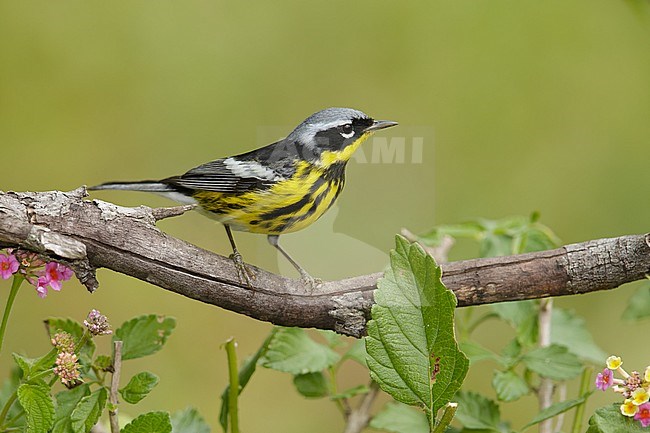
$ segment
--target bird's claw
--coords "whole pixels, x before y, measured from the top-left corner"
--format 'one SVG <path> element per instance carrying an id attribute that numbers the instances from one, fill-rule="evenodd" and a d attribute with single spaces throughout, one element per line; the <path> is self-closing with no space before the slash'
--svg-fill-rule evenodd
<path id="1" fill-rule="evenodd" d="M 317 289 L 321 287 L 323 283 L 321 279 L 313 277 L 303 270 L 301 270 L 300 273 L 301 277 L 301 281 L 310 289 L 310 294 L 313 290 Z"/>
<path id="2" fill-rule="evenodd" d="M 250 289 L 252 286 L 252 282 L 255 278 L 254 273 L 246 266 L 240 253 L 239 252 L 235 252 L 228 257 L 232 260 L 237 271 L 240 282 L 245 283 Z"/>

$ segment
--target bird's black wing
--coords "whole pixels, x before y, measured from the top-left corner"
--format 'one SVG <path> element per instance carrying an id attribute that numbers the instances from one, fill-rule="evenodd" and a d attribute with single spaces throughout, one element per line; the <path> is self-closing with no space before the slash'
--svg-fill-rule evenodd
<path id="1" fill-rule="evenodd" d="M 178 187 L 194 190 L 202 190 L 225 193 L 239 193 L 256 190 L 268 189 L 274 184 L 291 176 L 295 170 L 293 157 L 283 149 L 284 139 L 280 141 L 244 154 L 212 161 L 192 169 L 182 175 L 165 179 L 161 182 Z"/>

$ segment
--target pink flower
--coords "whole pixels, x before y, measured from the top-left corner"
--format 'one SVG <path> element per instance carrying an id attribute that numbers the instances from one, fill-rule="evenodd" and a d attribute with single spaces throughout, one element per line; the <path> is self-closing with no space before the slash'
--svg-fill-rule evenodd
<path id="1" fill-rule="evenodd" d="M 596 387 L 601 390 L 605 391 L 608 388 L 613 385 L 613 372 L 607 368 L 602 371 L 602 373 L 598 373 L 596 381 Z"/>
<path id="2" fill-rule="evenodd" d="M 82 323 L 87 327 L 91 334 L 96 336 L 101 335 L 107 335 L 112 333 L 107 317 L 103 315 L 97 310 L 93 309 L 88 315 L 86 320 Z"/>
<path id="3" fill-rule="evenodd" d="M 65 352 L 60 352 L 55 362 L 56 366 L 53 371 L 59 377 L 61 381 L 66 387 L 71 388 L 81 382 L 81 381 L 77 354 Z"/>
<path id="4" fill-rule="evenodd" d="M 3 279 L 7 279 L 11 277 L 11 275 L 17 272 L 19 267 L 19 263 L 13 254 L 6 255 L 4 254 L 0 254 L 0 277 Z"/>
<path id="5" fill-rule="evenodd" d="M 70 279 L 73 273 L 71 269 L 63 265 L 56 262 L 50 262 L 46 264 L 45 271 L 45 277 L 46 282 L 53 290 L 60 291 L 62 286 L 62 282 Z M 41 278 L 39 278 L 39 287 L 41 284 Z"/>
<path id="6" fill-rule="evenodd" d="M 644 428 L 650 426 L 650 402 L 638 406 L 638 412 L 635 414 L 634 419 L 640 422 Z"/>
<path id="7" fill-rule="evenodd" d="M 49 282 L 46 277 L 42 276 L 38 278 L 36 284 L 36 289 L 37 293 L 40 298 L 44 298 L 47 296 L 48 292 L 47 286 Z"/>

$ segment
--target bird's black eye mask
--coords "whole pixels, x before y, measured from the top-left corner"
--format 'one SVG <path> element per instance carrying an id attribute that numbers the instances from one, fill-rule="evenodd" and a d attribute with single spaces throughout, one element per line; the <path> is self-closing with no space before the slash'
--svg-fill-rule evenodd
<path id="1" fill-rule="evenodd" d="M 367 128 L 373 125 L 374 120 L 370 118 L 353 118 L 350 122 L 318 132 L 314 137 L 317 150 L 320 154 L 324 151 L 339 151 L 353 143 L 362 135 Z"/>

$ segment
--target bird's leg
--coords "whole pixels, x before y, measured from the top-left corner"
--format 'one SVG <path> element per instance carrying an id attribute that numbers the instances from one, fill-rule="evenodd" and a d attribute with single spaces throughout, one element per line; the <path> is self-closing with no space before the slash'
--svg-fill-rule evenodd
<path id="1" fill-rule="evenodd" d="M 322 284 L 322 280 L 313 277 L 304 270 L 279 244 L 279 235 L 268 235 L 267 238 L 270 244 L 276 248 L 294 267 L 300 274 L 302 281 L 312 289 L 318 288 Z"/>
<path id="2" fill-rule="evenodd" d="M 247 268 L 244 262 L 242 257 L 237 248 L 232 234 L 229 225 L 224 224 L 225 229 L 232 247 L 233 253 L 228 257 L 233 261 L 238 274 L 239 279 L 242 283 L 246 283 L 248 287 L 252 287 L 251 279 L 255 279 L 255 275 Z"/>

